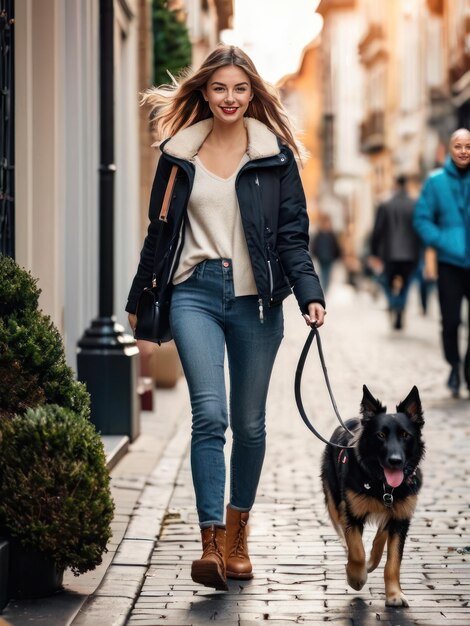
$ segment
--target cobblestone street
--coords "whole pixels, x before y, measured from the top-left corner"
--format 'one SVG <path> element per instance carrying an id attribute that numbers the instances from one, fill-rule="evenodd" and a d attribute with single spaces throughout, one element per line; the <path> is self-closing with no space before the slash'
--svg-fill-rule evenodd
<path id="1" fill-rule="evenodd" d="M 410 603 L 410 609 L 385 608 L 382 562 L 359 593 L 346 585 L 344 552 L 327 518 L 318 474 L 323 445 L 306 429 L 297 412 L 294 401 L 293 382 L 297 361 L 307 333 L 292 297 L 285 303 L 286 333 L 273 376 L 268 407 L 268 449 L 257 501 L 250 520 L 250 547 L 255 575 L 251 582 L 230 581 L 228 594 L 197 586 L 190 579 L 190 562 L 201 553 L 189 465 L 189 408 L 185 400 L 179 429 L 147 483 L 150 490 L 157 484 L 169 489 L 174 484 L 158 538 L 127 623 L 130 626 L 181 625 L 217 623 L 247 625 L 262 622 L 320 624 L 331 622 L 338 626 L 370 626 L 377 623 L 398 626 L 445 624 L 459 626 L 470 624 L 470 559 L 465 549 L 469 544 L 470 403 L 467 396 L 453 401 L 444 385 L 448 373 L 439 346 L 437 302 L 434 298 L 427 318 L 418 314 L 415 287 L 411 295 L 409 317 L 403 332 L 391 331 L 381 296 L 374 299 L 369 292 L 357 292 L 337 282 L 328 295 L 328 320 L 321 334 L 329 375 L 340 413 L 345 418 L 357 415 L 364 384 L 391 409 L 417 384 L 424 408 L 427 453 L 424 465 L 424 484 L 405 548 L 401 577 L 402 587 Z M 329 436 L 336 425 L 315 349 L 313 345 L 304 373 L 303 396 L 308 416 L 325 436 Z M 131 574 L 130 563 L 124 559 L 95 597 L 95 601 L 75 624 L 94 624 L 93 616 L 103 624 L 106 607 L 116 606 Z M 130 552 L 137 547 L 140 537 L 127 534 Z M 174 394 L 186 394 L 183 380 Z M 366 529 L 365 542 L 369 547 L 372 529 Z"/>

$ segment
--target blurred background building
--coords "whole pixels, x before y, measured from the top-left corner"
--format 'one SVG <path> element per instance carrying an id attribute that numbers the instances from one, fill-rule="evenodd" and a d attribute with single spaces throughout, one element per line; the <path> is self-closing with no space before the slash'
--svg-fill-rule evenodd
<path id="1" fill-rule="evenodd" d="M 153 84 L 158 33 L 155 29 L 156 10 L 165 11 L 188 32 L 190 60 L 196 66 L 220 39 L 244 46 L 267 79 L 278 84 L 311 156 L 302 172 L 312 225 L 322 212 L 330 215 L 348 256 L 353 260 L 361 255 L 372 221 L 376 204 L 390 189 L 395 175 L 405 172 L 419 183 L 428 171 L 443 161 L 449 134 L 458 126 L 470 127 L 470 0 L 256 0 L 114 0 L 115 116 L 115 208 L 114 245 L 115 315 L 122 324 L 127 320 L 123 309 L 147 223 L 147 203 L 157 157 L 149 127 L 148 111 L 139 108 L 139 92 Z M 98 308 L 98 283 L 99 77 L 99 0 L 0 0 L 0 20 L 2 55 L 1 125 L 0 248 L 37 276 L 42 292 L 41 305 L 62 331 L 70 364 L 74 367 L 76 342 Z"/>

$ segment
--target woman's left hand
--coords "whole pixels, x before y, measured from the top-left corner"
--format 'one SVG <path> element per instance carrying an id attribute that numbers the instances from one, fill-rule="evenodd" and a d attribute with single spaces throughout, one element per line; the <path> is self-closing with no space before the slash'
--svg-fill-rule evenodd
<path id="1" fill-rule="evenodd" d="M 311 325 L 315 321 L 317 328 L 323 325 L 325 320 L 326 311 L 320 303 L 313 302 L 308 305 L 308 314 L 303 315 L 307 325 Z"/>

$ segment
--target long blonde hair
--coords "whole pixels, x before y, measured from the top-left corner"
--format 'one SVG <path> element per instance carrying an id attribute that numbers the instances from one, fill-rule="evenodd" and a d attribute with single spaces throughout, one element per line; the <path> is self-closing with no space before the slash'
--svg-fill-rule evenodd
<path id="1" fill-rule="evenodd" d="M 248 76 L 251 82 L 253 97 L 245 114 L 262 122 L 284 143 L 291 148 L 300 160 L 305 154 L 304 148 L 295 138 L 292 124 L 275 88 L 261 78 L 254 64 L 247 54 L 237 47 L 220 43 L 195 72 L 187 71 L 171 84 L 152 88 L 143 93 L 142 103 L 151 106 L 157 135 L 161 140 L 173 135 L 179 130 L 205 119 L 212 117 L 212 113 L 203 96 L 202 90 L 207 84 L 212 74 L 219 68 L 230 65 L 234 65 L 242 69 Z"/>

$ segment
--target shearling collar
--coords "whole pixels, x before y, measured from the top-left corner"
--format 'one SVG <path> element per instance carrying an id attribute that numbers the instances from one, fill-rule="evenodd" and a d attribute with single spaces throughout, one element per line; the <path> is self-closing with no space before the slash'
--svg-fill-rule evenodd
<path id="1" fill-rule="evenodd" d="M 187 160 L 192 159 L 197 153 L 202 144 L 211 131 L 213 124 L 213 118 L 209 118 L 179 131 L 162 146 L 162 151 L 167 154 L 175 157 Z M 245 125 L 247 129 L 248 139 L 248 145 L 247 154 L 251 160 L 273 156 L 280 153 L 280 149 L 276 135 L 261 122 L 253 118 L 245 118 Z"/>

